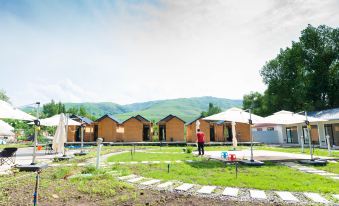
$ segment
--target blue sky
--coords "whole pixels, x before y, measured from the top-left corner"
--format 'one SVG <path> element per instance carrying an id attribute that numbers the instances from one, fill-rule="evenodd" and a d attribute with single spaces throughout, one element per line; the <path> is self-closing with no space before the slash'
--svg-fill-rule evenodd
<path id="1" fill-rule="evenodd" d="M 316 1 L 312 0 L 305 1 L 271 0 L 210 1 L 200 0 L 184 1 L 178 0 L 122 1 L 32 1 L 1 0 L 0 8 L 0 88 L 5 90 L 15 105 L 22 105 L 37 101 L 47 102 L 52 99 L 68 102 L 89 102 L 109 101 L 124 103 L 182 97 L 202 96 L 206 95 L 238 99 L 251 91 L 264 91 L 265 87 L 258 72 L 266 61 L 276 56 L 280 49 L 290 45 L 292 40 L 297 40 L 301 30 L 309 24 L 316 26 L 324 24 L 337 28 L 339 20 L 339 2 L 335 0 Z"/>

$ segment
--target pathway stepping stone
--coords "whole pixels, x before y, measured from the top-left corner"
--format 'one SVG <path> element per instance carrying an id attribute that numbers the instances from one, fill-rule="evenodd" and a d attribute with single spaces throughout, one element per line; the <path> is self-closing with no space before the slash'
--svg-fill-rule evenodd
<path id="1" fill-rule="evenodd" d="M 186 162 L 192 163 L 194 161 L 192 160 L 186 160 Z"/>
<path id="2" fill-rule="evenodd" d="M 152 161 L 151 163 L 155 164 L 159 164 L 161 162 L 159 161 Z"/>
<path id="3" fill-rule="evenodd" d="M 330 202 L 318 194 L 316 193 L 304 193 L 304 195 L 310 199 L 315 202 L 322 203 L 327 203 Z"/>
<path id="4" fill-rule="evenodd" d="M 226 187 L 223 192 L 222 195 L 237 197 L 239 190 L 240 189 L 236 188 Z"/>
<path id="5" fill-rule="evenodd" d="M 165 188 L 170 186 L 174 184 L 175 183 L 169 181 L 158 185 L 157 187 L 160 188 Z"/>
<path id="6" fill-rule="evenodd" d="M 180 160 L 178 160 L 174 162 L 178 163 L 182 163 L 182 161 Z"/>
<path id="7" fill-rule="evenodd" d="M 333 163 L 337 163 L 337 162 L 332 160 L 328 160 L 328 162 Z"/>
<path id="8" fill-rule="evenodd" d="M 117 162 L 120 164 L 126 164 L 126 162 Z"/>
<path id="9" fill-rule="evenodd" d="M 145 185 L 146 186 L 158 183 L 162 180 L 154 179 L 153 179 L 145 182 L 142 182 L 141 185 Z"/>
<path id="10" fill-rule="evenodd" d="M 216 188 L 216 186 L 203 186 L 202 188 L 197 191 L 197 193 L 206 194 L 211 194 Z"/>
<path id="11" fill-rule="evenodd" d="M 335 180 L 339 180 L 339 176 L 333 176 L 335 177 L 330 177 Z"/>
<path id="12" fill-rule="evenodd" d="M 150 162 L 148 161 L 143 161 L 140 163 L 144 164 L 148 164 Z"/>
<path id="13" fill-rule="evenodd" d="M 133 174 L 131 175 L 119 177 L 117 178 L 120 180 L 125 180 L 135 178 L 138 176 Z"/>
<path id="14" fill-rule="evenodd" d="M 290 167 L 294 166 L 298 166 L 299 165 L 293 162 L 283 162 L 285 163 L 281 163 L 283 164 Z"/>
<path id="15" fill-rule="evenodd" d="M 135 161 L 131 161 L 133 162 L 130 162 L 130 164 L 137 164 L 139 163 Z"/>
<path id="16" fill-rule="evenodd" d="M 320 173 L 317 175 L 328 176 L 336 176 L 339 174 L 330 173 L 326 172 L 324 173 Z"/>
<path id="17" fill-rule="evenodd" d="M 167 164 L 171 163 L 171 161 L 164 161 L 164 163 L 168 163 Z"/>
<path id="18" fill-rule="evenodd" d="M 333 195 L 333 197 L 339 200 L 339 194 L 335 194 L 337 195 Z"/>
<path id="19" fill-rule="evenodd" d="M 259 199 L 267 199 L 267 197 L 264 191 L 260 190 L 250 190 L 250 195 L 252 198 Z"/>
<path id="20" fill-rule="evenodd" d="M 281 191 L 276 191 L 277 195 L 282 199 L 285 201 L 297 201 L 295 202 L 299 201 L 291 192 Z"/>
<path id="21" fill-rule="evenodd" d="M 326 171 L 318 170 L 309 170 L 307 171 L 304 172 L 319 174 L 317 173 L 326 173 Z"/>
<path id="22" fill-rule="evenodd" d="M 186 191 L 187 191 L 193 187 L 193 184 L 185 183 L 181 185 L 176 188 L 175 189 L 175 190 Z"/>
<path id="23" fill-rule="evenodd" d="M 136 178 L 135 178 L 127 180 L 128 182 L 133 183 L 137 182 L 145 178 L 143 177 L 138 177 Z"/>

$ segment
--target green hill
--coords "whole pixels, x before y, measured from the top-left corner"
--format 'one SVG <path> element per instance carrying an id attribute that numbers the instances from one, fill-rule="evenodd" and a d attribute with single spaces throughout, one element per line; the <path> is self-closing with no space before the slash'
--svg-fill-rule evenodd
<path id="1" fill-rule="evenodd" d="M 218 106 L 223 110 L 225 110 L 231 107 L 242 107 L 242 100 L 234 100 L 205 96 L 207 97 L 180 98 L 176 99 L 164 100 L 153 101 L 123 105 L 121 105 L 109 102 L 95 103 L 65 103 L 66 108 L 84 106 L 88 112 L 97 117 L 99 117 L 105 114 L 111 114 L 123 121 L 133 115 L 139 114 L 151 120 L 158 120 L 170 114 L 176 115 L 185 120 L 185 121 L 189 121 L 194 118 L 199 116 L 201 112 L 208 109 L 208 104 L 211 103 Z"/>

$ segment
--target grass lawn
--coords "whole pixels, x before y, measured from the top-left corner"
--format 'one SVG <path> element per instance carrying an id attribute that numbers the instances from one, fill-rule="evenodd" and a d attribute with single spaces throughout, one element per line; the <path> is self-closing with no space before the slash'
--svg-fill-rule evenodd
<path id="1" fill-rule="evenodd" d="M 327 171 L 333 173 L 339 174 L 339 163 L 330 163 L 330 162 L 325 166 L 319 166 L 313 167 L 320 170 L 322 170 Z"/>
<path id="2" fill-rule="evenodd" d="M 275 151 L 292 153 L 301 154 L 310 154 L 309 149 L 305 144 L 305 146 L 304 153 L 301 153 L 301 148 L 299 147 L 288 148 L 272 146 L 255 146 L 254 148 L 257 150 L 264 150 Z M 315 148 L 314 151 L 314 155 L 319 156 L 328 156 L 328 150 L 326 149 Z M 332 150 L 332 157 L 338 157 L 339 159 L 339 150 Z"/>
<path id="3" fill-rule="evenodd" d="M 235 206 L 246 205 L 248 204 L 240 201 L 222 200 L 203 198 L 192 196 L 189 197 L 169 192 L 163 192 L 145 189 L 143 190 L 136 188 L 129 184 L 119 181 L 109 173 L 107 169 L 96 170 L 92 167 L 83 168 L 77 167 L 55 167 L 43 170 L 40 176 L 40 182 L 38 194 L 38 205 L 54 206 L 75 205 L 83 205 L 90 206 L 105 205 L 109 206 L 114 205 L 157 205 L 161 206 L 170 205 L 191 205 L 192 202 L 198 202 L 202 205 L 233 205 Z M 32 205 L 34 187 L 35 183 L 35 173 L 29 173 L 21 172 L 8 176 L 0 176 L 0 206 L 15 205 Z M 85 177 L 67 178 L 74 174 L 81 174 L 93 174 L 89 177 Z M 266 205 L 263 202 L 256 205 Z"/>
<path id="4" fill-rule="evenodd" d="M 121 161 L 125 162 L 132 161 L 157 161 L 176 160 L 196 160 L 200 158 L 194 156 L 191 154 L 184 153 L 180 154 L 176 153 L 163 153 L 165 154 L 159 153 L 161 154 L 155 153 L 149 153 L 137 152 L 133 153 L 133 157 L 130 152 L 129 152 L 121 154 L 111 156 L 106 160 L 109 162 L 114 162 Z"/>
<path id="5" fill-rule="evenodd" d="M 227 165 L 226 169 L 223 163 L 216 161 L 211 161 L 204 160 L 199 162 L 187 163 L 183 163 L 171 164 L 170 173 L 167 172 L 167 164 L 160 164 L 146 165 L 142 164 L 134 165 L 116 165 L 114 169 L 119 169 L 147 177 L 165 180 L 179 180 L 184 182 L 205 185 L 230 186 L 235 187 L 241 187 L 254 188 L 266 190 L 302 191 L 318 192 L 323 193 L 338 193 L 339 189 L 339 184 L 335 181 L 316 175 L 303 173 L 293 169 L 278 164 L 270 163 L 266 163 L 266 165 L 261 167 L 248 167 L 239 165 L 239 169 L 238 178 L 236 178 L 235 169 L 235 165 Z"/>
<path id="6" fill-rule="evenodd" d="M 2 149 L 7 147 L 11 147 L 22 148 L 29 147 L 33 144 L 30 142 L 28 143 L 24 143 L 10 144 L 0 144 L 0 149 Z"/>

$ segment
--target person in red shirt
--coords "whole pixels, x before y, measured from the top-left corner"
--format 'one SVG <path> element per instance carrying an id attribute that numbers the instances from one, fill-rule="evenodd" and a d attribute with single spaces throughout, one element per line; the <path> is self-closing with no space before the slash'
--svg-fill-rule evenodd
<path id="1" fill-rule="evenodd" d="M 196 137 L 197 136 L 198 147 L 199 155 L 204 155 L 204 149 L 205 135 L 202 131 L 201 132 L 199 128 L 197 131 Z"/>

